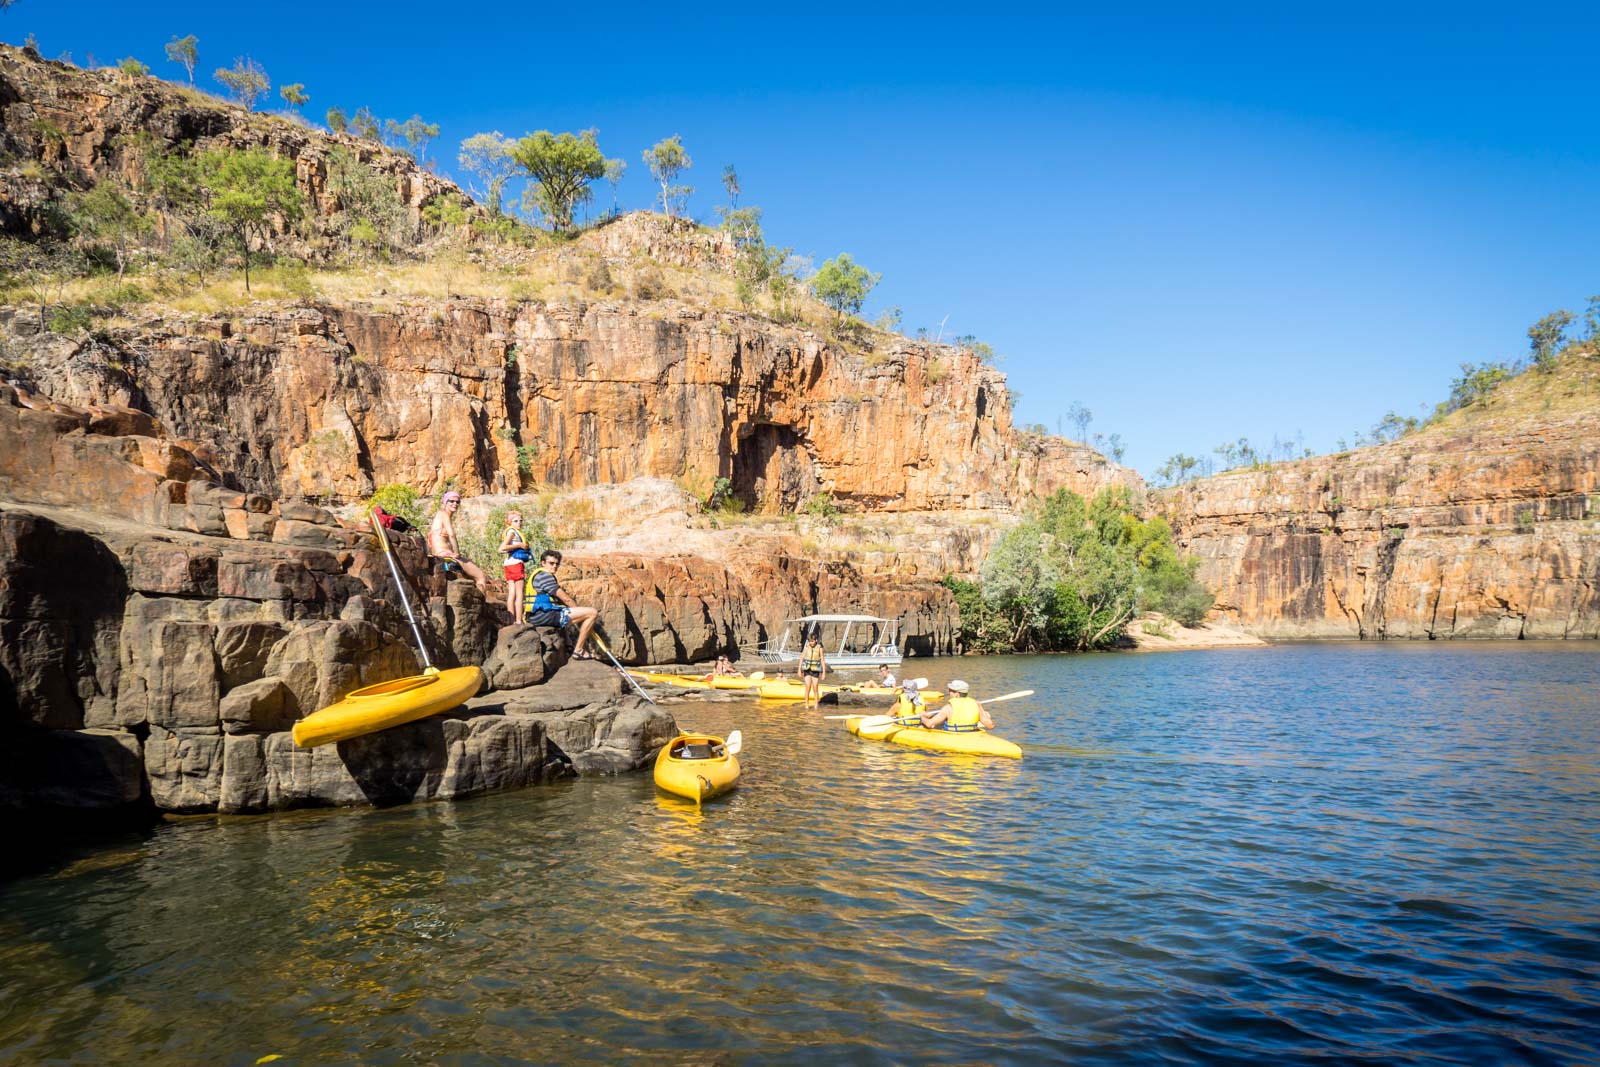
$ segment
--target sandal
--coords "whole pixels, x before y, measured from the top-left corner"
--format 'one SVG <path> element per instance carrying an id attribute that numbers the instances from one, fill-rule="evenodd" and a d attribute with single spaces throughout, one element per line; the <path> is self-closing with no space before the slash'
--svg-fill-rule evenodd
<path id="1" fill-rule="evenodd" d="M 597 658 L 593 653 L 586 650 L 579 650 L 573 654 L 571 658 L 579 660 L 594 660 Z"/>

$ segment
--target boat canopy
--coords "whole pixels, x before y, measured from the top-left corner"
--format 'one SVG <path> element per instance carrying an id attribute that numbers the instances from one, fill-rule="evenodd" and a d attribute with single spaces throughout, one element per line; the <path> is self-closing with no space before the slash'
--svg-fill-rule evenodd
<path id="1" fill-rule="evenodd" d="M 758 649 L 758 655 L 769 663 L 797 663 L 801 654 L 799 646 L 808 630 L 819 632 L 823 626 L 841 627 L 836 643 L 831 637 L 824 644 L 831 646 L 826 653 L 828 666 L 840 669 L 875 667 L 880 664 L 898 665 L 902 658 L 898 645 L 898 621 L 878 616 L 852 614 L 816 614 L 786 620 L 782 640 Z"/>

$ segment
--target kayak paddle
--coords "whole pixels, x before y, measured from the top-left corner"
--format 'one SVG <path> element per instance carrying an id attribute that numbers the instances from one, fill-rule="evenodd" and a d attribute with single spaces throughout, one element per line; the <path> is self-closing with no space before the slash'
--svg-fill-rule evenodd
<path id="1" fill-rule="evenodd" d="M 597 633 L 590 633 L 593 641 L 613 664 L 616 670 L 625 678 L 638 694 L 642 698 L 652 705 L 656 704 L 642 689 L 632 675 L 627 672 L 615 658 Z"/>

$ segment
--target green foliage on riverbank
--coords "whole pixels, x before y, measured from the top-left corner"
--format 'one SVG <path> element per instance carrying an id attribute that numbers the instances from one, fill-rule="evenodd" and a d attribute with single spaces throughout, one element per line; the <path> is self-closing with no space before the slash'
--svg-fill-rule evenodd
<path id="1" fill-rule="evenodd" d="M 960 610 L 961 643 L 967 651 L 988 652 L 1086 650 L 1110 647 L 1140 611 L 1158 610 L 1189 626 L 1198 623 L 1210 609 L 1214 597 L 1193 577 L 1200 560 L 1181 556 L 1163 517 L 1141 518 L 1132 493 L 1125 486 L 1105 489 L 1091 501 L 1064 489 L 1031 507 L 1023 521 L 1002 536 L 984 564 L 978 583 L 946 578 Z"/>

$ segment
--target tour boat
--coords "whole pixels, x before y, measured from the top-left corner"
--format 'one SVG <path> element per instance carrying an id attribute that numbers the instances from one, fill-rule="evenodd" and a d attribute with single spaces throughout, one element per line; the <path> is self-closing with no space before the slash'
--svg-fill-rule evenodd
<path id="1" fill-rule="evenodd" d="M 898 645 L 898 624 L 896 620 L 864 615 L 812 615 L 786 620 L 784 632 L 775 646 L 771 644 L 756 651 L 764 662 L 792 666 L 800 662 L 807 632 L 815 628 L 819 633 L 828 668 L 834 670 L 877 668 L 881 663 L 896 667 L 902 662 L 902 655 Z"/>

